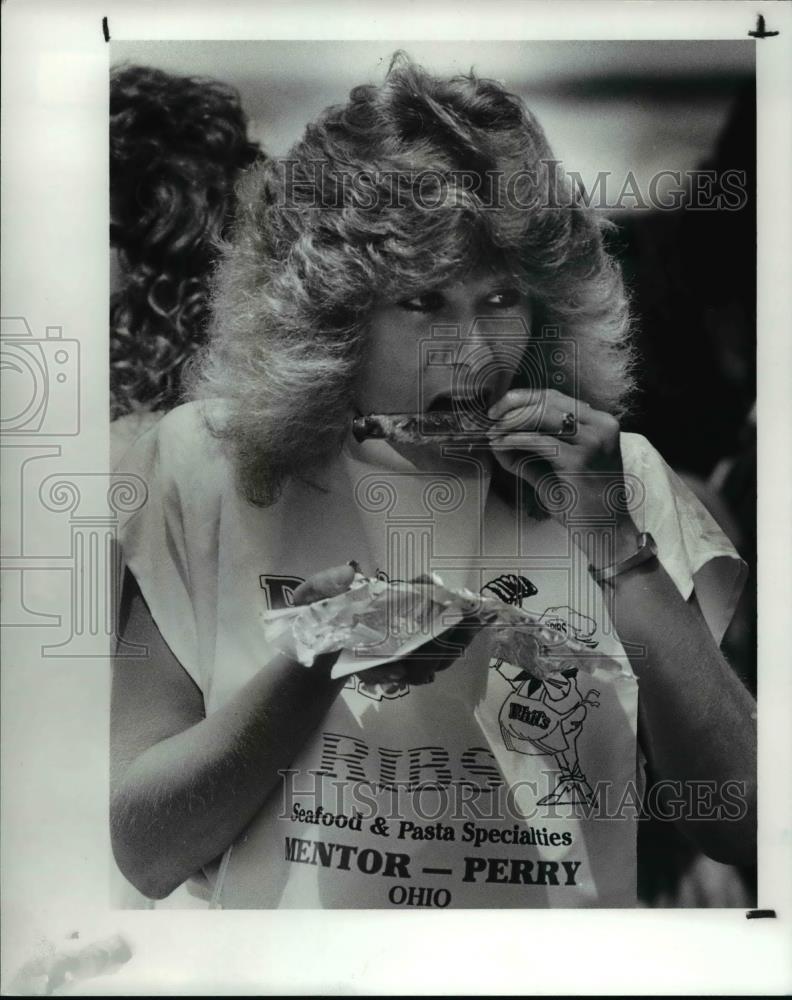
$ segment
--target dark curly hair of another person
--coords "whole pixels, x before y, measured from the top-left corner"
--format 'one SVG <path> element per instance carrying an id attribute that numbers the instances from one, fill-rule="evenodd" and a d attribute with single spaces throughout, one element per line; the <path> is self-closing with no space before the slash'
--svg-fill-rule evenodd
<path id="1" fill-rule="evenodd" d="M 225 234 L 234 212 L 234 186 L 241 172 L 264 154 L 247 136 L 247 121 L 236 90 L 213 79 L 175 76 L 150 67 L 127 65 L 112 70 L 110 89 L 110 152 L 111 244 L 118 248 L 124 279 L 123 288 L 112 296 L 110 310 L 110 367 L 111 419 L 138 410 L 166 410 L 180 402 L 183 365 L 204 341 L 208 314 L 209 284 L 216 254 L 215 242 Z"/>

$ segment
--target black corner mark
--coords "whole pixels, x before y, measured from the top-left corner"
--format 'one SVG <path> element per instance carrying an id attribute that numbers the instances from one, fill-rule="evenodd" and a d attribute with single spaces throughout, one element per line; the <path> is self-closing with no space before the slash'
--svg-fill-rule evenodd
<path id="1" fill-rule="evenodd" d="M 746 911 L 746 919 L 771 918 L 775 919 L 777 916 L 776 911 L 772 909 L 754 909 Z"/>
<path id="2" fill-rule="evenodd" d="M 779 35 L 779 31 L 766 31 L 765 26 L 765 20 L 763 15 L 759 14 L 757 18 L 756 30 L 750 31 L 749 30 L 748 35 L 758 39 L 772 37 Z"/>
<path id="3" fill-rule="evenodd" d="M 110 37 L 108 21 L 107 15 L 102 18 L 102 26 L 103 34 L 105 42 L 110 42 Z"/>

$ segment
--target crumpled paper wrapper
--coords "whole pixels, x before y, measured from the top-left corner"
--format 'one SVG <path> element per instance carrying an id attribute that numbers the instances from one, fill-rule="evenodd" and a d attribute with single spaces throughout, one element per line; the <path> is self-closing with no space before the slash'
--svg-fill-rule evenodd
<path id="1" fill-rule="evenodd" d="M 131 946 L 124 936 L 117 934 L 102 940 L 85 943 L 76 931 L 73 936 L 57 945 L 47 938 L 39 942 L 35 952 L 16 973 L 10 984 L 10 991 L 5 995 L 43 996 L 80 995 L 77 989 L 78 985 L 91 978 L 115 972 L 131 958 L 133 953 Z"/>
<path id="2" fill-rule="evenodd" d="M 623 667 L 611 657 L 593 654 L 586 646 L 540 621 L 540 615 L 464 588 L 457 590 L 449 589 L 436 573 L 412 582 L 389 582 L 356 574 L 347 592 L 303 606 L 262 612 L 261 623 L 266 641 L 308 668 L 320 654 L 344 650 L 354 654 L 341 669 L 333 668 L 333 677 L 358 672 L 406 655 L 470 615 L 484 619 L 492 640 L 491 657 L 507 662 L 540 679 L 573 666 L 590 671 L 596 666 L 621 673 Z"/>

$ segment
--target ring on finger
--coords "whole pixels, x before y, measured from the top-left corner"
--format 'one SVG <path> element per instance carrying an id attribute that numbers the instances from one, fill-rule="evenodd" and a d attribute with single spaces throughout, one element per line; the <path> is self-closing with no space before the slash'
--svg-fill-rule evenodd
<path id="1" fill-rule="evenodd" d="M 571 412 L 567 411 L 562 415 L 560 434 L 575 434 L 577 423 L 575 415 Z"/>

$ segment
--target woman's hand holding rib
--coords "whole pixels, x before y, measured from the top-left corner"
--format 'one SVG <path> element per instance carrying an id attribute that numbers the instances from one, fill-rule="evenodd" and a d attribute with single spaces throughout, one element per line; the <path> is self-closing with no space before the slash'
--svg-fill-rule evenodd
<path id="1" fill-rule="evenodd" d="M 678 823 L 705 852 L 719 861 L 754 863 L 756 840 L 756 705 L 720 651 L 693 597 L 686 602 L 658 558 L 615 576 L 602 587 L 610 615 L 621 641 L 644 652 L 630 656 L 640 689 L 640 734 L 653 779 L 670 782 L 669 791 L 695 804 L 695 787 L 715 787 L 705 814 L 688 807 Z M 606 564 L 619 562 L 636 551 L 638 532 L 628 513 L 611 509 L 610 524 L 603 524 L 605 490 L 625 490 L 618 421 L 612 416 L 554 390 L 511 390 L 490 409 L 492 450 L 500 465 L 534 485 L 559 483 L 574 492 L 576 539 L 597 569 L 598 554 L 611 551 Z M 735 782 L 742 786 L 743 813 L 714 823 L 723 794 L 725 805 Z M 612 531 L 612 545 L 603 544 L 603 535 Z M 554 515 L 564 523 L 567 514 L 558 510 Z"/>

